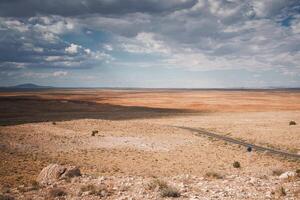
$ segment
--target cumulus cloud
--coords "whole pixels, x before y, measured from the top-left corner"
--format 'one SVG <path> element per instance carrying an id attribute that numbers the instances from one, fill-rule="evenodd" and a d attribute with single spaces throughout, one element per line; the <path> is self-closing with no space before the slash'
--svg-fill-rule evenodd
<path id="1" fill-rule="evenodd" d="M 97 67 L 103 65 L 130 65 L 146 67 L 159 66 L 169 68 L 182 68 L 186 70 L 209 70 L 242 69 L 250 71 L 261 71 L 272 70 L 281 72 L 286 75 L 299 72 L 300 48 L 300 4 L 298 0 L 223 0 L 219 1 L 211 0 L 159 0 L 101 0 L 97 1 L 85 0 L 47 1 L 27 0 L 4 1 L 0 2 L 0 69 L 15 69 L 21 66 L 28 68 L 84 68 Z M 153 57 L 151 61 L 142 60 L 143 56 Z M 131 56 L 138 59 L 121 60 L 127 56 Z"/>
<path id="2" fill-rule="evenodd" d="M 63 0 L 63 4 L 61 0 L 42 1 L 38 0 L 19 0 L 9 1 L 3 0 L 5 1 L 0 1 L 0 15 L 5 16 L 12 16 L 16 17 L 27 16 L 33 16 L 37 14 L 50 15 L 55 14 L 53 15 L 71 16 L 87 14 L 99 13 L 106 14 L 120 14 L 137 12 L 160 13 L 166 12 L 170 12 L 181 9 L 192 7 L 198 0 L 171 0 L 173 1 L 165 0 L 142 0 L 144 1 L 136 0 L 96 0 Z"/>
<path id="3" fill-rule="evenodd" d="M 83 48 L 79 45 L 77 45 L 72 43 L 71 45 L 65 48 L 65 51 L 70 54 L 74 54 L 78 53 L 79 48 Z"/>
<path id="4" fill-rule="evenodd" d="M 21 77 L 32 78 L 36 78 L 41 79 L 53 77 L 61 77 L 69 75 L 67 71 L 56 71 L 54 72 L 26 72 L 22 74 L 21 73 Z"/>
<path id="5" fill-rule="evenodd" d="M 65 76 L 69 73 L 66 71 L 56 71 L 54 72 L 53 73 L 54 78 L 55 77 Z"/>

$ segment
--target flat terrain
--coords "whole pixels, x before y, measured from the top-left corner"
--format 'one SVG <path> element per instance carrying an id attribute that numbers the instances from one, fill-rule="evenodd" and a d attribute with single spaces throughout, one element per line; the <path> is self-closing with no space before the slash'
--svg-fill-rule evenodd
<path id="1" fill-rule="evenodd" d="M 290 126 L 289 122 L 293 120 L 300 124 L 300 92 L 296 90 L 164 90 L 54 90 L 32 91 L 34 92 L 0 92 L 0 178 L 3 185 L 15 186 L 21 184 L 26 184 L 35 179 L 41 169 L 51 163 L 70 164 L 80 166 L 83 172 L 99 176 L 108 176 L 171 177 L 187 174 L 198 177 L 214 172 L 226 176 L 234 175 L 259 177 L 272 175 L 274 170 L 292 170 L 300 168 L 299 162 L 287 159 L 256 152 L 249 153 L 242 147 L 210 138 L 197 136 L 191 132 L 172 126 L 183 126 L 201 128 L 263 146 L 275 148 L 294 153 L 300 153 L 300 125 Z M 239 161 L 242 167 L 238 170 L 232 167 L 233 161 Z M 95 136 L 91 135 L 94 130 L 98 131 Z"/>

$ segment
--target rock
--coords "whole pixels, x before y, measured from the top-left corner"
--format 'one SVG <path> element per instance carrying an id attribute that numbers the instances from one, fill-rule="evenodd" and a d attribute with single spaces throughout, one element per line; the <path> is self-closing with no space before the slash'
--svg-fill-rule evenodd
<path id="1" fill-rule="evenodd" d="M 68 166 L 70 167 L 66 167 L 66 169 L 65 173 L 63 173 L 61 177 L 62 179 L 65 178 L 70 178 L 74 177 L 81 176 L 81 173 L 79 167 L 73 166 Z"/>
<path id="2" fill-rule="evenodd" d="M 288 171 L 284 173 L 279 176 L 279 179 L 286 179 L 294 177 L 298 176 L 297 175 L 297 173 L 292 171 Z"/>
<path id="3" fill-rule="evenodd" d="M 271 197 L 272 199 L 272 192 L 271 191 L 267 191 L 265 195 L 265 197 L 270 199 Z"/>
<path id="4" fill-rule="evenodd" d="M 50 164 L 41 171 L 37 179 L 37 182 L 42 185 L 46 185 L 55 183 L 57 181 L 65 178 L 69 178 L 82 175 L 80 173 L 80 172 L 79 168 L 74 166 L 64 166 L 56 164 Z"/>

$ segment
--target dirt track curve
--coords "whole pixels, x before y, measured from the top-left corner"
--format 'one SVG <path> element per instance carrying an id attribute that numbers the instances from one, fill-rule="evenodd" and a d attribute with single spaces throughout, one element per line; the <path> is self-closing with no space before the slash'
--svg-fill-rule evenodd
<path id="1" fill-rule="evenodd" d="M 270 154 L 277 155 L 289 158 L 298 159 L 300 160 L 300 155 L 286 152 L 280 150 L 274 149 L 269 148 L 260 146 L 245 142 L 235 139 L 225 136 L 214 133 L 203 129 L 199 129 L 182 126 L 172 126 L 174 127 L 187 130 L 198 133 L 198 134 L 206 136 L 215 138 L 221 140 L 229 142 L 235 144 L 241 145 L 247 147 L 252 147 L 253 150 L 261 151 L 262 152 L 266 152 Z"/>

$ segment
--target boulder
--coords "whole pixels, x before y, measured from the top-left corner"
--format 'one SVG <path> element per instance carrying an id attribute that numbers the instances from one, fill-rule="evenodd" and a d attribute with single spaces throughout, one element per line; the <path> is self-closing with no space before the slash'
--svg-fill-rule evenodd
<path id="1" fill-rule="evenodd" d="M 286 179 L 294 177 L 298 176 L 297 175 L 297 173 L 292 171 L 288 171 L 284 173 L 282 173 L 279 177 L 279 179 Z"/>
<path id="2" fill-rule="evenodd" d="M 79 167 L 73 166 L 69 166 L 68 168 L 67 166 L 65 173 L 63 173 L 61 177 L 62 179 L 66 178 L 70 178 L 74 177 L 81 176 L 81 173 Z"/>
<path id="3" fill-rule="evenodd" d="M 55 183 L 57 181 L 65 178 L 69 178 L 81 175 L 80 170 L 78 167 L 72 166 L 65 166 L 57 164 L 50 164 L 41 171 L 37 178 L 37 182 L 42 185 L 46 185 Z"/>

